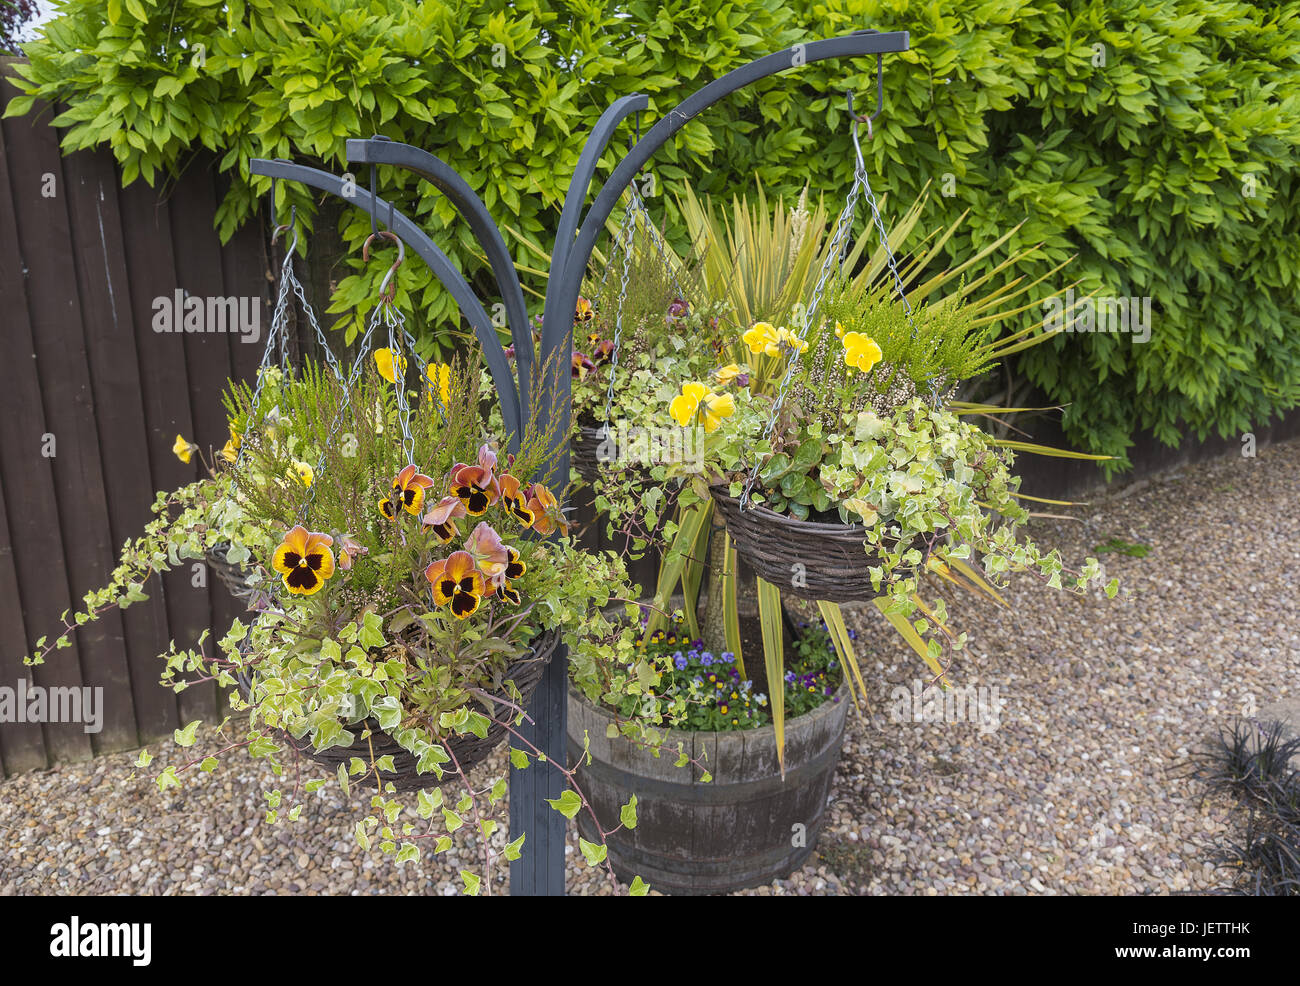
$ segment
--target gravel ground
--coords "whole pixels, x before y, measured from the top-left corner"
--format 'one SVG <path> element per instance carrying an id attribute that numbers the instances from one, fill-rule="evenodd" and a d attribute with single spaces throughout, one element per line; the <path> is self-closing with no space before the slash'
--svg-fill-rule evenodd
<path id="1" fill-rule="evenodd" d="M 895 722 L 890 714 L 894 688 L 912 689 L 922 668 L 874 612 L 853 611 L 871 692 L 872 718 L 851 723 L 816 861 L 790 878 L 745 893 L 769 895 L 872 894 L 1154 894 L 1207 891 L 1218 881 L 1201 860 L 1232 823 L 1228 801 L 1208 799 L 1184 775 L 1191 755 L 1222 723 L 1296 700 L 1293 681 L 1300 668 L 1300 578 L 1290 545 L 1300 540 L 1300 442 L 1261 449 L 1257 459 L 1234 458 L 1172 472 L 1075 511 L 1083 522 L 1036 521 L 1031 533 L 1073 563 L 1113 538 L 1149 548 L 1145 557 L 1112 552 L 1100 556 L 1127 591 L 1117 599 L 1066 597 L 1022 577 L 1006 595 L 1015 613 L 964 598 L 950 604 L 955 624 L 971 633 L 971 650 L 951 671 L 956 686 L 996 689 L 1002 706 L 996 729 L 973 722 Z M 311 797 L 300 821 L 272 826 L 261 821 L 269 770 L 244 758 L 161 796 L 146 777 L 131 780 L 133 755 L 114 755 L 0 782 L 0 893 L 455 893 L 460 869 L 472 866 L 477 852 L 467 839 L 442 856 L 398 868 L 357 848 L 350 832 L 356 816 L 335 788 Z M 611 893 L 581 861 L 572 834 L 569 847 L 569 893 Z M 160 764 L 185 755 L 165 742 L 151 747 Z M 211 730 L 205 730 L 197 749 L 212 749 Z M 502 770 L 500 756 L 478 773 Z"/>

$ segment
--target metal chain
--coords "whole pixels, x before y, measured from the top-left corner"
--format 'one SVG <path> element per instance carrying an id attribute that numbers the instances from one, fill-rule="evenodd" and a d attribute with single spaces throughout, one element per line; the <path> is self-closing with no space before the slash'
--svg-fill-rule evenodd
<path id="1" fill-rule="evenodd" d="M 905 311 L 910 332 L 910 338 L 915 341 L 917 330 L 913 310 L 907 297 L 901 276 L 898 271 L 896 258 L 891 248 L 875 197 L 868 181 L 862 159 L 861 149 L 857 139 L 855 123 L 853 138 L 858 167 L 862 172 L 866 199 L 882 245 L 886 253 L 888 269 L 892 276 L 897 293 Z M 937 409 L 943 408 L 942 396 L 939 391 L 940 380 L 939 374 L 929 377 L 931 406 Z"/>
<path id="2" fill-rule="evenodd" d="M 406 331 L 404 318 L 393 304 L 384 302 L 381 306 L 388 339 L 388 347 L 392 354 L 399 423 L 402 434 L 402 445 L 407 463 L 413 463 L 415 454 L 414 439 L 411 433 L 409 419 L 410 408 L 405 384 L 404 361 L 398 341 Z"/>
<path id="3" fill-rule="evenodd" d="M 232 472 L 232 481 L 227 495 L 235 489 L 239 468 L 243 461 L 248 436 L 258 423 L 258 415 L 263 387 L 272 363 L 272 356 L 279 351 L 282 373 L 287 353 L 287 332 L 290 283 L 297 283 L 292 270 L 292 260 L 298 240 L 295 226 L 292 240 L 286 251 L 285 259 L 282 264 L 276 304 L 272 314 L 271 324 L 257 374 L 253 393 Z"/>
<path id="4" fill-rule="evenodd" d="M 410 351 L 412 359 L 421 373 L 421 380 L 430 394 L 434 395 L 434 404 L 438 411 L 440 419 L 445 423 L 450 408 L 444 407 L 441 397 L 439 380 L 430 375 L 431 364 L 418 355 L 415 339 L 403 323 L 403 333 L 404 339 Z"/>
<path id="5" fill-rule="evenodd" d="M 314 310 L 306 298 L 303 287 L 296 277 L 291 262 L 288 266 L 288 275 L 294 292 L 304 312 L 314 331 L 319 346 L 324 355 L 325 360 L 338 380 L 343 379 L 340 367 L 334 355 L 323 330 L 318 321 Z"/>
<path id="6" fill-rule="evenodd" d="M 323 472 L 326 455 L 333 444 L 340 425 L 350 407 L 352 393 L 360 377 L 366 356 L 370 353 L 374 333 L 390 304 L 381 300 L 372 311 L 356 355 L 353 360 L 345 383 L 343 399 L 335 415 L 312 477 L 312 482 L 298 510 L 299 522 L 305 524 L 311 509 L 317 487 L 317 478 Z M 394 354 L 394 371 L 397 378 L 398 356 Z M 404 388 L 400 382 L 398 388 L 399 394 L 404 394 Z"/>
<path id="7" fill-rule="evenodd" d="M 857 200 L 866 181 L 865 169 L 859 165 L 855 170 L 854 180 L 845 204 L 837 220 L 830 245 L 808 306 L 801 311 L 802 317 L 796 327 L 796 338 L 803 341 L 819 309 L 826 285 L 832 272 L 840 268 L 845 247 L 852 228 Z M 797 369 L 801 353 L 799 347 L 794 347 L 775 399 L 771 413 L 761 437 L 761 442 L 765 443 L 771 438 L 788 389 Z M 741 510 L 746 507 L 759 470 L 760 461 L 756 458 L 742 493 L 740 504 Z M 856 142 L 856 121 L 853 134 Z"/>
<path id="8" fill-rule="evenodd" d="M 666 245 L 654 224 L 634 181 L 629 187 L 630 200 L 611 255 L 611 263 L 606 264 L 601 280 L 598 296 L 602 295 L 614 257 L 621 249 L 623 256 L 622 277 L 615 315 L 615 326 L 606 400 L 603 416 L 605 434 L 608 438 L 608 426 L 615 388 L 615 378 L 621 345 L 622 325 L 630 274 L 630 268 L 638 222 L 644 223 L 647 233 L 672 284 L 676 300 L 687 301 L 673 266 L 668 257 Z"/>
<path id="9" fill-rule="evenodd" d="M 675 269 L 669 260 L 667 253 L 667 246 L 657 228 L 654 224 L 634 182 L 630 187 L 632 198 L 629 208 L 637 211 L 644 222 L 647 230 L 647 235 L 655 247 L 661 262 L 671 281 L 677 298 L 685 302 L 687 300 L 676 275 Z"/>

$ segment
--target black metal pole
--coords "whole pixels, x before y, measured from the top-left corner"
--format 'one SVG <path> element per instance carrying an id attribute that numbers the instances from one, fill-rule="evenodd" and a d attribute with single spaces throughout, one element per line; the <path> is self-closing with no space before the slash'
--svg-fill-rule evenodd
<path id="1" fill-rule="evenodd" d="M 602 114 L 587 141 L 567 193 L 554 248 L 544 307 L 540 356 L 544 381 L 538 414 L 561 415 L 549 462 L 550 476 L 567 479 L 569 466 L 568 438 L 571 409 L 571 371 L 569 355 L 576 303 L 596 240 L 624 191 L 651 156 L 691 119 L 726 96 L 758 80 L 807 63 L 838 57 L 876 55 L 908 49 L 908 33 L 863 31 L 844 37 L 800 45 L 754 61 L 701 88 L 660 121 L 633 147 L 604 184 L 580 226 L 578 219 L 599 159 L 623 118 L 646 107 L 646 97 L 637 94 L 619 99 Z M 557 771 L 539 772 L 535 766 L 522 771 L 510 770 L 510 834 L 528 833 L 533 852 L 511 864 L 511 893 L 523 895 L 561 895 L 564 891 L 565 821 L 542 799 L 558 797 L 564 788 Z M 524 734 L 552 759 L 567 757 L 567 657 L 561 647 L 527 708 L 534 722 Z"/>

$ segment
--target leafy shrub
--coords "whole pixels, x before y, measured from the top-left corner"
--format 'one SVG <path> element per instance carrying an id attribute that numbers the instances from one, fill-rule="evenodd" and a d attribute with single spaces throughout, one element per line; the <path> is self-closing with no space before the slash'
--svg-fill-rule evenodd
<path id="1" fill-rule="evenodd" d="M 973 0 L 941 5 L 909 0 L 759 0 L 595 5 L 575 0 L 492 0 L 470 5 L 377 0 L 361 8 L 340 0 L 301 4 L 232 0 L 227 4 L 141 0 L 63 0 L 40 41 L 27 45 L 26 91 L 65 101 L 66 149 L 108 144 L 122 163 L 124 180 L 159 180 L 201 146 L 224 153 L 220 166 L 237 177 L 217 216 L 223 238 L 248 218 L 267 181 L 247 183 L 248 158 L 281 155 L 343 171 L 344 139 L 376 132 L 426 148 L 463 173 L 500 222 L 534 244 L 548 246 L 564 192 L 591 123 L 616 96 L 646 91 L 652 122 L 693 89 L 743 62 L 793 43 L 870 26 L 911 31 L 912 51 L 886 59 L 886 106 L 866 150 L 873 183 L 899 206 L 936 182 L 935 221 L 972 214 L 945 246 L 949 257 L 963 258 L 1019 223 L 1009 249 L 1040 244 L 1037 274 L 1077 254 L 1068 272 L 1083 293 L 1152 299 L 1154 326 L 1148 345 L 1119 334 L 1071 334 L 1018 358 L 1019 372 L 1064 404 L 1067 436 L 1092 450 L 1122 454 L 1138 427 L 1172 443 L 1183 426 L 1226 434 L 1252 428 L 1300 399 L 1300 315 L 1294 302 L 1300 255 L 1300 4 L 1197 0 L 1032 3 L 1026 0 Z M 656 157 L 653 208 L 662 206 L 671 233 L 682 179 L 698 178 L 700 192 L 731 192 L 759 177 L 772 192 L 793 195 L 807 182 L 837 198 L 852 176 L 843 93 L 852 88 L 870 103 L 875 60 L 818 64 L 754 86 L 691 124 Z M 467 229 L 442 198 L 393 173 L 384 184 L 466 271 L 479 269 Z M 402 269 L 399 300 L 424 312 L 432 339 L 447 339 L 451 302 L 417 264 Z M 375 270 L 340 281 L 333 310 L 370 305 Z M 343 219 L 350 242 L 370 229 L 363 215 Z M 309 224 L 306 189 L 284 188 Z M 25 113 L 31 101 L 19 98 L 9 113 Z M 601 162 L 612 168 L 621 139 Z M 519 260 L 535 256 L 520 242 Z"/>

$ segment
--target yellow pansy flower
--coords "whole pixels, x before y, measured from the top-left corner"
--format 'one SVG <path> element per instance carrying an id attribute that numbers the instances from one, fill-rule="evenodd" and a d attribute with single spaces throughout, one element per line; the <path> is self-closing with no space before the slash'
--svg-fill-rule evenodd
<path id="1" fill-rule="evenodd" d="M 676 397 L 671 401 L 669 410 L 672 417 L 683 427 L 687 426 L 695 415 L 701 401 L 709 392 L 708 388 L 701 383 L 692 382 L 683 385 L 681 394 Z"/>
<path id="2" fill-rule="evenodd" d="M 845 361 L 847 365 L 855 367 L 862 372 L 868 372 L 882 357 L 881 349 L 874 339 L 861 333 L 853 332 L 844 333 L 842 340 L 845 348 Z"/>
<path id="3" fill-rule="evenodd" d="M 241 445 L 241 438 L 232 425 L 229 426 L 230 438 L 224 446 L 220 453 L 226 461 L 233 464 L 237 459 L 238 455 L 238 451 Z"/>
<path id="4" fill-rule="evenodd" d="M 691 382 L 683 385 L 682 393 L 671 401 L 669 410 L 673 418 L 683 427 L 687 426 L 698 412 L 706 433 L 710 433 L 717 429 L 723 420 L 735 413 L 735 403 L 733 395 L 714 393 L 701 383 Z"/>
<path id="5" fill-rule="evenodd" d="M 734 380 L 746 371 L 734 363 L 732 363 L 719 369 L 715 373 L 715 379 L 721 384 L 726 384 Z"/>
<path id="6" fill-rule="evenodd" d="M 837 320 L 835 323 L 835 327 L 834 331 L 837 338 L 842 338 L 844 334 L 844 329 L 841 323 Z"/>
<path id="7" fill-rule="evenodd" d="M 451 366 L 442 362 L 438 364 L 431 364 L 426 368 L 429 381 L 429 389 L 432 395 L 436 386 L 438 395 L 444 407 L 449 407 L 451 398 Z"/>
<path id="8" fill-rule="evenodd" d="M 378 371 L 383 378 L 391 383 L 395 383 L 399 374 L 404 374 L 407 364 L 406 359 L 388 348 L 379 348 L 374 353 L 374 357 Z M 396 356 L 396 373 L 394 368 L 395 363 Z"/>
<path id="9" fill-rule="evenodd" d="M 779 355 L 779 337 L 777 329 L 769 323 L 761 321 L 756 323 L 742 335 L 742 340 L 749 348 L 752 354 L 765 354 L 769 356 Z"/>
<path id="10" fill-rule="evenodd" d="M 734 397 L 730 394 L 717 394 L 710 392 L 703 397 L 700 402 L 700 417 L 706 433 L 711 433 L 719 427 L 723 419 L 729 417 L 735 413 L 735 404 Z"/>
<path id="11" fill-rule="evenodd" d="M 307 487 L 311 486 L 314 480 L 314 472 L 311 466 L 305 462 L 295 460 L 290 470 L 290 474 L 296 476 L 303 485 Z"/>
<path id="12" fill-rule="evenodd" d="M 172 451 L 184 464 L 189 464 L 192 456 L 198 447 L 178 434 L 174 443 Z"/>

